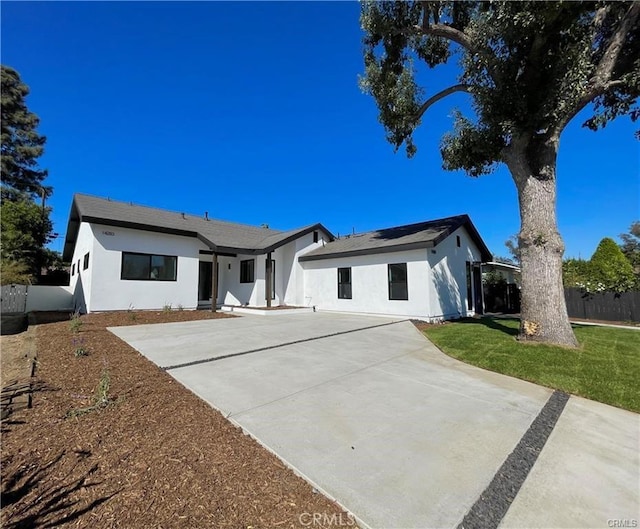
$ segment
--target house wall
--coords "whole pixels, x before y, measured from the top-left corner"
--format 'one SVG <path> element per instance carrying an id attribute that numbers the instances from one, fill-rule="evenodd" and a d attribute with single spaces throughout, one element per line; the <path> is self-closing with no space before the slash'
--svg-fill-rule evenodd
<path id="1" fill-rule="evenodd" d="M 304 292 L 307 305 L 315 306 L 320 310 L 380 314 L 427 319 L 460 317 L 473 314 L 473 310 L 467 310 L 466 261 L 476 262 L 480 260 L 480 252 L 464 229 L 460 228 L 433 249 L 423 249 L 301 262 L 304 272 Z M 407 263 L 408 300 L 389 300 L 388 283 L 388 264 Z M 352 299 L 338 299 L 337 269 L 341 267 L 351 267 Z M 457 247 L 456 235 L 460 236 L 461 246 Z"/>
<path id="2" fill-rule="evenodd" d="M 321 230 L 318 233 L 318 243 L 313 243 L 313 232 L 307 234 L 291 242 L 283 247 L 283 251 L 285 254 L 285 262 L 289 263 L 289 267 L 285 272 L 283 279 L 285 292 L 285 304 L 291 306 L 305 306 L 309 305 L 305 298 L 305 271 L 301 263 L 298 261 L 299 257 L 317 248 L 321 247 L 329 242 L 328 236 Z"/>
<path id="3" fill-rule="evenodd" d="M 70 288 L 73 293 L 73 306 L 83 312 L 134 309 L 160 309 L 166 305 L 196 308 L 198 304 L 199 261 L 212 261 L 212 256 L 200 255 L 199 251 L 208 249 L 202 242 L 195 238 L 87 223 L 82 222 L 79 228 L 73 259 L 76 269 L 70 281 Z M 218 304 L 265 306 L 265 267 L 266 255 L 239 255 L 235 257 L 219 256 Z M 303 274 L 296 257 L 321 245 L 323 240 L 313 244 L 313 234 L 310 233 L 272 252 L 276 270 L 273 305 L 289 304 L 302 306 L 304 298 L 302 294 Z M 177 256 L 177 281 L 121 280 L 122 253 L 126 251 L 152 254 Z M 240 262 L 246 259 L 255 259 L 254 283 L 240 283 Z M 89 266 L 87 270 L 82 270 L 85 253 L 89 253 Z"/>
<path id="4" fill-rule="evenodd" d="M 256 306 L 260 296 L 260 283 L 264 283 L 264 276 L 265 256 L 244 254 L 238 254 L 237 257 L 219 257 L 220 267 L 219 271 L 218 302 L 222 304 L 233 305 L 247 305 Z M 240 283 L 240 273 L 241 261 L 254 259 L 254 281 L 250 283 Z M 262 285 L 262 302 L 261 306 L 265 305 L 264 294 L 264 285 Z M 276 263 L 276 275 L 278 272 L 278 266 Z M 212 258 L 207 256 L 208 261 Z M 277 260 L 277 256 L 272 257 Z"/>
<path id="5" fill-rule="evenodd" d="M 222 304 L 235 305 L 266 306 L 266 254 L 258 255 L 240 255 L 236 257 L 220 257 L 219 295 L 218 302 Z M 318 244 L 313 242 L 313 233 L 311 232 L 273 251 L 272 258 L 275 262 L 275 281 L 273 286 L 276 299 L 272 299 L 272 306 L 284 305 L 301 306 L 305 303 L 303 292 L 304 278 L 303 269 L 298 261 L 298 257 L 322 245 L 322 237 L 328 238 L 320 231 Z M 240 283 L 240 261 L 255 258 L 254 283 Z M 207 255 L 204 259 L 212 260 Z"/>
<path id="6" fill-rule="evenodd" d="M 428 258 L 430 274 L 429 287 L 429 318 L 446 318 L 447 319 L 474 315 L 474 309 L 468 310 L 467 297 L 467 277 L 466 262 L 481 262 L 481 252 L 462 226 L 434 248 L 428 250 Z M 460 237 L 461 247 L 457 246 L 457 236 Z"/>
<path id="7" fill-rule="evenodd" d="M 90 260 L 89 274 L 84 274 L 80 276 L 84 284 L 87 311 L 125 310 L 129 308 L 142 309 L 159 309 L 168 304 L 175 308 L 180 305 L 187 309 L 197 307 L 199 263 L 199 250 L 207 247 L 197 239 L 187 237 L 93 224 L 82 223 L 79 233 L 92 237 L 94 242 Z M 177 281 L 121 280 L 122 251 L 177 256 Z M 80 237 L 75 251 L 80 249 Z"/>
<path id="8" fill-rule="evenodd" d="M 305 271 L 304 290 L 308 304 L 322 310 L 382 314 L 418 317 L 426 317 L 428 309 L 427 290 L 429 276 L 426 249 L 310 261 L 302 262 Z M 408 300 L 389 300 L 388 283 L 388 263 L 407 263 Z M 337 269 L 341 267 L 351 267 L 352 299 L 338 299 Z"/>
<path id="9" fill-rule="evenodd" d="M 73 294 L 72 302 L 73 304 L 73 309 L 84 313 L 88 311 L 90 307 L 92 278 L 94 266 L 94 238 L 91 226 L 87 223 L 82 222 L 79 227 L 77 238 L 73 254 L 70 279 L 70 288 Z M 89 252 L 89 265 L 87 270 L 82 270 L 83 267 L 84 257 Z"/>

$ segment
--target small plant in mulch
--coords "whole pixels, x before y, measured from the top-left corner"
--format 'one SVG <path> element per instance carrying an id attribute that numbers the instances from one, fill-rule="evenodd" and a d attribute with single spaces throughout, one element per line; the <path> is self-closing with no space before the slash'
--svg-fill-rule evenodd
<path id="1" fill-rule="evenodd" d="M 166 303 L 163 307 L 163 312 L 171 312 L 172 310 L 172 304 L 168 303 Z"/>
<path id="2" fill-rule="evenodd" d="M 84 344 L 84 339 L 81 337 L 75 336 L 72 340 L 74 348 L 74 356 L 79 357 L 88 356 L 89 352 L 88 348 Z"/>
<path id="3" fill-rule="evenodd" d="M 102 373 L 99 383 L 97 387 L 90 406 L 67 411 L 66 418 L 76 417 L 76 418 L 94 411 L 106 408 L 117 403 L 119 401 L 114 397 L 109 395 L 110 381 L 109 371 L 105 369 Z"/>
<path id="4" fill-rule="evenodd" d="M 77 310 L 71 315 L 69 327 L 71 331 L 75 334 L 79 333 L 82 327 L 83 323 L 81 319 L 79 310 Z"/>
<path id="5" fill-rule="evenodd" d="M 134 312 L 134 306 L 131 302 L 126 312 L 128 313 L 128 316 L 131 321 L 136 321 L 137 319 L 137 314 L 138 313 Z"/>
<path id="6" fill-rule="evenodd" d="M 182 304 L 178 304 L 177 306 L 177 310 L 181 312 L 184 311 L 184 306 Z"/>

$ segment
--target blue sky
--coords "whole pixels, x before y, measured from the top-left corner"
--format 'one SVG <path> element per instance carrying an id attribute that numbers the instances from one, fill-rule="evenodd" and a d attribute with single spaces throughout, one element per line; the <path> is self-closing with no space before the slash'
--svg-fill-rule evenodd
<path id="1" fill-rule="evenodd" d="M 363 72 L 359 6 L 356 2 L 226 2 L 1 2 L 2 63 L 16 68 L 32 91 L 26 103 L 42 120 L 39 130 L 49 138 L 40 165 L 49 169 L 48 185 L 54 187 L 52 218 L 60 238 L 50 246 L 60 251 L 73 193 L 79 192 L 131 202 L 227 220 L 287 230 L 320 221 L 335 233 L 360 232 L 468 212 L 493 253 L 506 256 L 505 240 L 519 229 L 517 194 L 506 168 L 476 180 L 441 168 L 439 140 L 451 126 L 451 109 L 468 107 L 467 95 L 457 94 L 431 108 L 416 136 L 419 153 L 411 160 L 386 142 L 373 100 L 359 91 L 356 77 Z M 640 217 L 640 150 L 629 118 L 621 118 L 596 134 L 580 127 L 580 119 L 574 120 L 561 139 L 558 173 L 558 216 L 568 256 L 590 257 L 602 236 L 616 237 Z M 454 66 L 431 72 L 426 90 L 438 90 L 454 81 Z"/>

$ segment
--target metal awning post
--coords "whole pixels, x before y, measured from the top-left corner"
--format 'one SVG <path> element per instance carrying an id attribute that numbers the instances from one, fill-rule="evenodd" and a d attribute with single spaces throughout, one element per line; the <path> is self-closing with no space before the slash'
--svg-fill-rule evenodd
<path id="1" fill-rule="evenodd" d="M 214 250 L 212 257 L 212 278 L 211 307 L 211 311 L 216 312 L 217 308 L 218 286 L 218 257 L 216 252 Z"/>
<path id="2" fill-rule="evenodd" d="M 272 292 L 273 287 L 272 282 L 272 261 L 271 257 L 272 255 L 270 251 L 267 255 L 266 264 L 266 276 L 265 280 L 266 296 L 266 304 L 267 308 L 271 308 Z"/>

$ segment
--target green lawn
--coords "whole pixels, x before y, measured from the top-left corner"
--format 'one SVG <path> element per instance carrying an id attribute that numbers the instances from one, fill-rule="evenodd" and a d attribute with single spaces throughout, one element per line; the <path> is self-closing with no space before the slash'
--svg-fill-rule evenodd
<path id="1" fill-rule="evenodd" d="M 575 334 L 581 345 L 580 349 L 574 350 L 541 344 L 521 343 L 515 340 L 519 324 L 518 320 L 481 318 L 462 321 L 428 328 L 424 333 L 446 354 L 473 365 L 540 384 L 552 388 L 636 412 L 640 412 L 640 331 L 605 327 L 574 325 Z"/>

